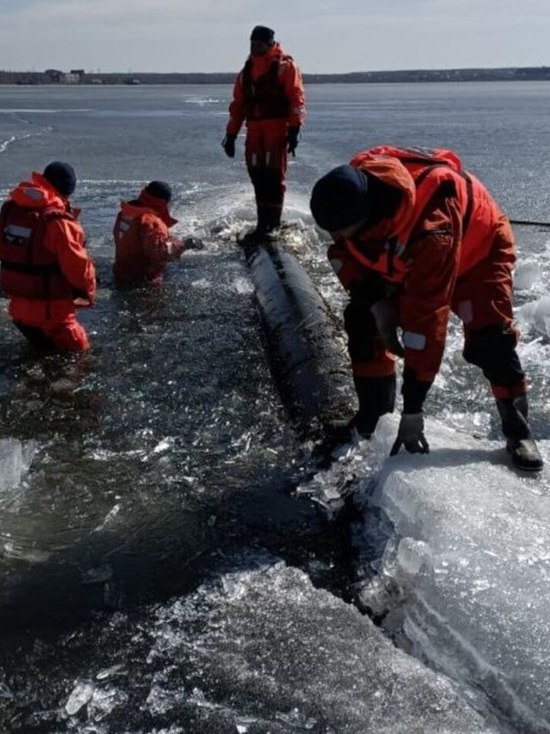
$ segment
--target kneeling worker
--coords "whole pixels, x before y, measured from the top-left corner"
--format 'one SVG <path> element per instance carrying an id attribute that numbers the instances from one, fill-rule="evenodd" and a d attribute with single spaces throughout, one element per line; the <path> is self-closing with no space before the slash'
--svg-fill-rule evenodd
<path id="1" fill-rule="evenodd" d="M 171 187 L 164 181 L 152 181 L 142 189 L 137 199 L 127 202 L 123 201 L 115 222 L 113 232 L 115 243 L 115 259 L 113 270 L 118 281 L 125 283 L 162 283 L 167 262 L 179 258 L 185 249 L 202 249 L 202 243 L 199 239 L 190 237 L 184 241 L 171 235 L 169 229 L 178 222 L 169 213 L 168 205 L 172 197 Z"/>
<path id="2" fill-rule="evenodd" d="M 21 182 L 11 193 L 0 211 L 0 284 L 4 293 L 9 299 L 9 314 L 16 326 L 35 346 L 58 351 L 84 351 L 90 346 L 86 331 L 76 319 L 76 307 L 93 306 L 96 286 L 95 267 L 85 248 L 83 229 L 78 220 L 79 211 L 71 208 L 69 199 L 76 187 L 75 171 L 69 164 L 57 161 L 49 164 L 42 174 L 34 172 L 30 181 Z"/>

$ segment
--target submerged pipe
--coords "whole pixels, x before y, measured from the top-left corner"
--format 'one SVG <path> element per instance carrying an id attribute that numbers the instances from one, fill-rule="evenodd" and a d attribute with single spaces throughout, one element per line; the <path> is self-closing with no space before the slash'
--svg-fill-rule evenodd
<path id="1" fill-rule="evenodd" d="M 350 370 L 346 363 L 345 347 L 338 327 L 308 275 L 296 259 L 277 242 L 269 242 L 246 248 L 245 253 L 264 325 L 274 372 L 289 413 L 300 431 L 307 436 L 314 436 L 324 424 L 335 420 L 350 418 L 353 413 L 353 388 Z"/>

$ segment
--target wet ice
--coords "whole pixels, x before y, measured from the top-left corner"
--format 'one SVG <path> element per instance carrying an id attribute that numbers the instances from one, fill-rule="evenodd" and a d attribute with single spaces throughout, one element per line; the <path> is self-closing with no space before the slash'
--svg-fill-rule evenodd
<path id="1" fill-rule="evenodd" d="M 393 525 L 395 535 L 387 545 L 378 579 L 365 587 L 363 601 L 372 607 L 376 596 L 386 605 L 385 627 L 394 634 L 404 633 L 405 643 L 416 654 L 452 676 L 484 690 L 489 700 L 517 725 L 550 730 L 550 705 L 546 694 L 550 684 L 550 633 L 549 618 L 550 553 L 550 475 L 546 468 L 540 477 L 525 477 L 511 470 L 501 441 L 482 440 L 457 431 L 429 418 L 426 425 L 432 453 L 425 456 L 400 455 L 384 461 L 381 473 L 364 494 L 365 511 L 374 506 L 382 508 Z M 382 457 L 387 456 L 396 427 L 395 418 L 385 418 L 379 428 L 374 449 Z M 548 461 L 549 445 L 543 440 L 540 446 Z M 400 593 L 388 596 L 388 589 L 397 586 Z M 392 609 L 392 598 L 400 600 Z"/>

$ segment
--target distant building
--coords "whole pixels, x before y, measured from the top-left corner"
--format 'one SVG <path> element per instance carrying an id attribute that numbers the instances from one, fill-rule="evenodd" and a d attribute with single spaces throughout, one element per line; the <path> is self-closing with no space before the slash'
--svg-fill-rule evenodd
<path id="1" fill-rule="evenodd" d="M 84 74 L 83 70 L 75 70 L 68 73 L 54 69 L 47 69 L 44 73 L 49 83 L 62 84 L 77 84 L 81 81 L 81 77 L 80 73 Z"/>
<path id="2" fill-rule="evenodd" d="M 48 80 L 52 83 L 61 83 L 65 73 L 62 71 L 54 69 L 46 69 L 44 73 Z"/>
<path id="3" fill-rule="evenodd" d="M 74 75 L 78 77 L 78 82 L 81 83 L 84 81 L 85 75 L 85 70 L 83 69 L 71 69 L 70 72 L 71 75 Z"/>

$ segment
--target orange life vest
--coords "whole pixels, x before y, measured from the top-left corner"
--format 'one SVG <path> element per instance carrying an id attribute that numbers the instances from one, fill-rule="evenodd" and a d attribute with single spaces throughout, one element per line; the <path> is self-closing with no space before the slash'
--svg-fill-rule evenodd
<path id="1" fill-rule="evenodd" d="M 477 178 L 463 169 L 460 158 L 451 151 L 439 149 L 430 150 L 402 149 L 389 146 L 381 146 L 358 154 L 350 161 L 351 165 L 371 173 L 390 185 L 399 188 L 403 195 L 403 201 L 394 217 L 360 233 L 358 237 L 345 241 L 350 254 L 363 265 L 379 272 L 387 279 L 393 282 L 401 282 L 406 272 L 408 245 L 423 235 L 418 229 L 427 207 L 432 199 L 446 191 L 458 199 L 461 218 L 461 253 L 458 272 L 459 277 L 488 256 L 493 239 L 495 226 L 502 217 L 502 213 L 486 189 Z"/>
<path id="2" fill-rule="evenodd" d="M 49 301 L 74 298 L 74 289 L 62 273 L 55 255 L 44 246 L 44 238 L 48 222 L 57 219 L 75 220 L 75 216 L 54 206 L 49 206 L 39 209 L 33 209 L 21 206 L 11 199 L 4 203 L 0 212 L 0 284 L 4 293 L 9 297 L 19 297 L 28 299 Z"/>
<path id="3" fill-rule="evenodd" d="M 287 118 L 290 113 L 290 103 L 280 79 L 281 61 L 291 61 L 292 57 L 285 55 L 275 57 L 266 72 L 254 80 L 252 76 L 252 61 L 250 57 L 246 62 L 242 74 L 244 101 L 244 109 L 245 117 L 249 120 L 257 120 Z"/>

